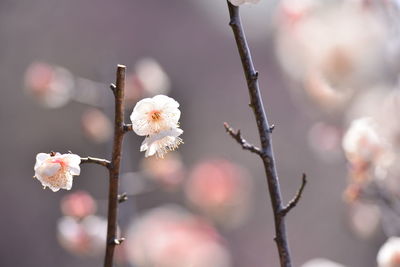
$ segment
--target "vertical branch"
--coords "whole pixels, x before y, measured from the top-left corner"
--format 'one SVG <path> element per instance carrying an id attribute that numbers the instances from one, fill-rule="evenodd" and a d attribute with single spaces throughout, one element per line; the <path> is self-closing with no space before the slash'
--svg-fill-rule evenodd
<path id="1" fill-rule="evenodd" d="M 108 216 L 106 250 L 104 263 L 104 267 L 113 267 L 113 258 L 115 246 L 119 244 L 119 241 L 116 236 L 117 232 L 118 197 L 119 176 L 122 148 L 122 144 L 124 132 L 124 97 L 125 75 L 126 66 L 118 65 L 116 77 L 116 86 L 111 86 L 115 99 L 115 111 L 114 132 L 114 136 L 112 158 L 109 170 L 109 185 L 108 208 Z"/>
<path id="2" fill-rule="evenodd" d="M 282 199 L 277 171 L 276 169 L 271 137 L 273 126 L 269 125 L 260 93 L 258 81 L 258 73 L 255 69 L 253 64 L 251 55 L 241 23 L 239 12 L 239 7 L 233 5 L 227 0 L 230 17 L 230 23 L 236 42 L 242 65 L 246 79 L 250 98 L 250 107 L 252 108 L 257 123 L 258 131 L 260 137 L 261 147 L 257 153 L 262 159 L 264 166 L 268 188 L 274 216 L 275 230 L 275 238 L 280 260 L 280 267 L 292 267 L 288 241 L 286 233 L 285 216 L 291 207 L 295 205 L 300 197 L 303 188 L 301 188 L 298 198 L 287 209 L 282 203 Z M 235 139 L 239 140 L 242 147 L 245 142 L 238 133 Z M 305 183 L 305 175 L 304 177 L 304 185 Z"/>

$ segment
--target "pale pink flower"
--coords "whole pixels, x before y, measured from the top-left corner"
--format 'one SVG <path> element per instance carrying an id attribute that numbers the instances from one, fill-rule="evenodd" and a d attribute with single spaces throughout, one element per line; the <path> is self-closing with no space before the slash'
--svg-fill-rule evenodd
<path id="1" fill-rule="evenodd" d="M 400 237 L 391 237 L 385 242 L 387 243 L 383 244 L 379 251 L 377 255 L 377 259 L 378 267 L 400 267 Z"/>
<path id="2" fill-rule="evenodd" d="M 242 167 L 223 159 L 205 161 L 197 165 L 191 173 L 185 188 L 185 194 L 189 201 L 193 205 L 206 215 L 227 226 L 235 226 L 243 222 L 247 215 L 251 198 L 252 181 L 247 172 Z"/>
<path id="3" fill-rule="evenodd" d="M 25 91 L 32 96 L 42 105 L 49 108 L 58 108 L 63 106 L 68 103 L 73 95 L 74 83 L 73 75 L 67 70 L 61 67 L 55 66 L 41 62 L 33 62 L 26 71 L 25 76 Z"/>
<path id="4" fill-rule="evenodd" d="M 83 113 L 81 121 L 83 131 L 88 138 L 93 141 L 97 143 L 102 143 L 106 142 L 111 139 L 113 132 L 113 127 L 112 123 L 108 117 L 101 111 L 97 109 L 93 108 L 89 108 Z"/>
<path id="5" fill-rule="evenodd" d="M 180 116 L 179 103 L 172 98 L 164 95 L 158 95 L 152 98 L 147 98 L 143 99 L 136 104 L 130 117 L 132 124 L 133 131 L 138 135 L 142 136 L 146 136 L 155 134 L 165 130 L 169 130 L 173 128 L 177 128 Z"/>
<path id="6" fill-rule="evenodd" d="M 96 203 L 90 194 L 85 191 L 78 191 L 73 193 L 65 195 L 61 201 L 61 209 L 64 215 L 65 215 L 77 218 L 83 218 L 90 215 L 94 214 L 96 211 Z"/>
<path id="7" fill-rule="evenodd" d="M 215 229 L 204 221 L 194 216 L 181 208 L 174 206 L 165 206 L 148 211 L 142 218 L 136 218 L 128 230 L 126 244 L 127 254 L 131 263 L 136 266 L 141 267 L 153 267 L 151 266 L 164 267 L 226 267 L 230 267 L 230 257 L 228 252 L 222 244 L 221 239 Z"/>
<path id="8" fill-rule="evenodd" d="M 252 4 L 256 4 L 261 0 L 229 0 L 230 3 L 236 6 L 237 6 L 248 3 Z"/>
<path id="9" fill-rule="evenodd" d="M 103 218 L 92 215 L 90 215 L 81 220 L 71 217 L 66 216 L 61 218 L 58 222 L 57 227 L 57 234 L 58 240 L 63 248 L 76 255 L 95 256 L 101 255 L 104 251 L 106 242 L 107 220 Z"/>
<path id="10" fill-rule="evenodd" d="M 34 178 L 38 179 L 42 184 L 44 188 L 49 187 L 54 193 L 60 189 L 70 190 L 72 186 L 73 180 L 73 176 L 80 174 L 80 164 L 81 160 L 80 156 L 73 154 L 68 154 L 52 153 L 48 154 L 44 153 L 39 153 L 36 157 L 36 162 L 34 168 L 35 174 Z"/>
<path id="11" fill-rule="evenodd" d="M 145 158 L 141 163 L 142 170 L 145 174 L 145 176 L 156 182 L 161 185 L 168 190 L 176 190 L 182 183 L 184 179 L 184 174 L 185 170 L 180 155 L 177 153 L 170 153 L 162 159 L 154 157 Z"/>

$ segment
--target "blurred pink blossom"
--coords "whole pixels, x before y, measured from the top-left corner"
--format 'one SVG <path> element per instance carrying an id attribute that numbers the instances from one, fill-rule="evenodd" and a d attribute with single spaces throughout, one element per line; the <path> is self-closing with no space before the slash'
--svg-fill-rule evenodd
<path id="1" fill-rule="evenodd" d="M 66 216 L 61 218 L 58 223 L 57 228 L 58 234 L 57 234 L 60 245 L 70 252 L 76 255 L 89 256 L 99 256 L 104 253 L 106 240 L 107 224 L 107 220 L 93 215 L 90 215 L 81 220 Z"/>
<path id="2" fill-rule="evenodd" d="M 83 218 L 90 215 L 94 214 L 96 212 L 97 206 L 95 201 L 90 194 L 85 191 L 80 190 L 66 195 L 62 198 L 61 203 L 61 210 L 64 215 L 76 218 Z"/>
<path id="3" fill-rule="evenodd" d="M 162 267 L 207 267 L 211 266 L 216 267 L 230 267 L 230 257 L 228 252 L 222 243 L 221 237 L 211 225 L 180 208 L 175 206 L 163 206 L 149 211 L 141 217 L 134 220 L 128 231 L 126 243 L 127 254 L 131 263 L 139 267 L 149 267 L 153 266 Z"/>
<path id="4" fill-rule="evenodd" d="M 198 164 L 192 171 L 185 187 L 185 193 L 189 201 L 202 212 L 219 222 L 229 226 L 234 226 L 241 223 L 247 217 L 249 206 L 251 199 L 252 181 L 247 172 L 241 167 L 233 163 L 223 159 L 217 159 L 213 160 L 208 160 Z"/>
<path id="5" fill-rule="evenodd" d="M 67 69 L 41 62 L 33 62 L 27 69 L 25 75 L 25 91 L 42 105 L 49 108 L 58 108 L 63 106 L 69 102 L 74 92 L 74 81 L 73 76 Z"/>
<path id="6" fill-rule="evenodd" d="M 168 190 L 176 190 L 182 183 L 184 179 L 184 166 L 181 160 L 181 158 L 177 152 L 169 153 L 162 159 L 156 157 L 152 157 L 144 158 L 141 163 L 141 167 L 146 176 L 160 184 Z"/>
<path id="7" fill-rule="evenodd" d="M 89 108 L 82 114 L 81 123 L 84 134 L 91 140 L 97 143 L 102 143 L 106 142 L 111 139 L 113 132 L 113 126 L 109 118 L 101 111 L 97 109 L 93 108 Z"/>

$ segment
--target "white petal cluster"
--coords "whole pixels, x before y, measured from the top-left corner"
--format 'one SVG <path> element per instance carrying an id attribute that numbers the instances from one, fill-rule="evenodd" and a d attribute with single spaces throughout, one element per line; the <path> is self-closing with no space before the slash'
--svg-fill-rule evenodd
<path id="1" fill-rule="evenodd" d="M 400 265 L 400 237 L 390 237 L 386 242 L 380 249 L 377 255 L 377 259 L 378 267 L 399 267 Z"/>
<path id="2" fill-rule="evenodd" d="M 315 258 L 303 264 L 302 267 L 346 267 L 342 265 L 332 261 L 322 258 Z"/>
<path id="3" fill-rule="evenodd" d="M 58 190 L 63 189 L 70 190 L 72 186 L 73 180 L 73 175 L 80 175 L 80 164 L 81 160 L 80 156 L 73 154 L 63 154 L 57 153 L 53 154 L 39 153 L 36 157 L 36 162 L 34 168 L 35 174 L 34 178 L 38 179 L 42 184 L 44 188 L 49 187 L 53 192 L 57 192 Z"/>
<path id="4" fill-rule="evenodd" d="M 261 0 L 229 0 L 230 3 L 236 6 L 237 6 L 247 3 L 256 4 Z"/>
<path id="5" fill-rule="evenodd" d="M 163 95 L 158 95 L 152 98 L 146 98 L 138 102 L 134 108 L 130 118 L 132 122 L 132 128 L 135 133 L 141 136 L 146 136 L 146 137 L 141 146 L 140 151 L 146 151 L 145 156 L 148 157 L 154 155 L 162 158 L 169 150 L 174 150 L 182 143 L 182 139 L 179 136 L 184 132 L 179 127 L 179 120 L 180 116 L 179 103 L 170 97 Z"/>

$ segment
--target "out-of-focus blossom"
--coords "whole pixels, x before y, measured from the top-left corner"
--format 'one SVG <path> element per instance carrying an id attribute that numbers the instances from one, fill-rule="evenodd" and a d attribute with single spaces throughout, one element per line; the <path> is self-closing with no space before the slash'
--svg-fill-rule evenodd
<path id="1" fill-rule="evenodd" d="M 104 253 L 106 241 L 107 224 L 107 220 L 103 218 L 91 215 L 79 220 L 72 217 L 65 216 L 60 219 L 57 226 L 57 234 L 60 244 L 67 250 L 75 255 L 92 256 L 98 256 Z"/>
<path id="2" fill-rule="evenodd" d="M 378 267 L 399 267 L 400 265 L 400 238 L 398 237 L 390 237 L 386 242 L 380 249 L 377 255 L 377 259 Z"/>
<path id="3" fill-rule="evenodd" d="M 330 110 L 343 107 L 358 88 L 362 88 L 382 78 L 384 74 L 383 69 L 385 48 L 388 36 L 385 24 L 375 11 L 363 8 L 363 4 L 356 1 L 329 1 L 307 0 L 287 0 L 281 2 L 280 11 L 278 15 L 277 50 L 278 57 L 284 70 L 291 78 L 304 86 L 306 92 L 310 99 L 320 104 L 321 108 Z"/>
<path id="4" fill-rule="evenodd" d="M 49 108 L 58 108 L 68 103 L 74 92 L 74 82 L 73 75 L 66 69 L 56 66 L 52 66 L 46 63 L 38 62 L 34 62 L 27 68 L 25 75 L 25 88 L 27 93 L 32 96 L 42 105 Z"/>
<path id="5" fill-rule="evenodd" d="M 247 3 L 253 4 L 257 4 L 260 0 L 229 0 L 230 3 L 236 6 L 237 6 Z"/>
<path id="6" fill-rule="evenodd" d="M 326 160 L 333 160 L 337 158 L 341 155 L 341 131 L 336 127 L 323 122 L 316 122 L 311 128 L 308 133 L 308 141 L 310 146 L 313 150 L 315 152 L 322 158 Z"/>
<path id="7" fill-rule="evenodd" d="M 113 131 L 113 126 L 110 120 L 104 113 L 99 110 L 94 108 L 90 108 L 85 111 L 82 116 L 81 121 L 83 131 L 88 138 L 93 141 L 97 143 L 103 143 L 107 141 L 112 137 Z"/>
<path id="8" fill-rule="evenodd" d="M 164 95 L 169 93 L 170 89 L 170 80 L 168 76 L 165 72 L 161 65 L 155 60 L 151 58 L 145 58 L 138 61 L 135 65 L 133 73 L 128 74 L 127 78 L 125 99 L 130 103 L 135 101 L 141 97 L 148 96 L 152 96 L 162 94 Z"/>
<path id="9" fill-rule="evenodd" d="M 351 202 L 351 204 L 349 207 L 349 218 L 350 226 L 354 233 L 358 236 L 364 239 L 370 238 L 377 232 L 380 222 L 380 218 L 381 214 L 379 209 L 376 205 L 367 203 L 359 202 L 361 201 Z"/>
<path id="10" fill-rule="evenodd" d="M 163 206 L 165 207 L 156 208 L 148 212 L 140 218 L 134 220 L 128 231 L 126 243 L 127 254 L 131 263 L 139 267 L 148 267 L 152 266 L 163 267 L 185 267 L 189 266 L 194 267 L 230 267 L 230 257 L 228 252 L 222 243 L 221 238 L 213 227 L 205 222 L 182 209 L 174 206 Z"/>
<path id="11" fill-rule="evenodd" d="M 73 154 L 68 154 L 52 153 L 48 154 L 44 153 L 39 153 L 36 157 L 36 162 L 34 168 L 35 174 L 34 178 L 38 179 L 42 184 L 44 188 L 49 187 L 54 193 L 60 189 L 70 190 L 72 186 L 73 180 L 73 175 L 80 175 L 80 164 L 81 160 L 80 156 Z"/>
<path id="12" fill-rule="evenodd" d="M 142 161 L 141 165 L 144 172 L 149 178 L 159 183 L 165 187 L 169 190 L 174 190 L 180 185 L 181 185 L 184 179 L 184 167 L 180 157 L 178 153 L 170 153 L 162 160 L 154 157 L 150 158 L 146 158 Z"/>
<path id="13" fill-rule="evenodd" d="M 185 188 L 185 193 L 190 203 L 207 215 L 212 217 L 218 222 L 231 227 L 240 224 L 247 217 L 249 209 L 251 191 L 252 187 L 251 179 L 246 171 L 241 167 L 226 160 L 220 159 L 202 162 L 193 169 Z"/>
<path id="14" fill-rule="evenodd" d="M 351 164 L 352 178 L 361 181 L 369 178 L 369 172 L 372 168 L 374 176 L 385 176 L 385 169 L 393 162 L 393 155 L 391 152 L 391 147 L 389 143 L 381 137 L 378 131 L 378 124 L 372 117 L 365 117 L 353 121 L 344 136 L 342 144 L 346 157 Z"/>
<path id="15" fill-rule="evenodd" d="M 345 266 L 329 260 L 321 258 L 315 258 L 317 259 L 313 259 L 303 264 L 302 267 L 345 267 Z"/>
<path id="16" fill-rule="evenodd" d="M 145 156 L 148 157 L 156 154 L 157 156 L 162 158 L 164 154 L 171 150 L 175 150 L 182 142 L 182 140 L 179 136 L 184 132 L 179 127 L 179 120 L 180 116 L 179 103 L 172 98 L 162 95 L 158 95 L 152 98 L 146 98 L 138 102 L 134 108 L 130 118 L 132 122 L 132 127 L 136 134 L 146 137 L 141 146 L 140 151 L 146 151 Z"/>
<path id="17" fill-rule="evenodd" d="M 83 218 L 87 216 L 91 215 L 95 213 L 97 208 L 96 203 L 90 194 L 85 191 L 78 191 L 73 193 L 65 195 L 61 201 L 61 209 L 64 215 L 76 218 Z"/>

